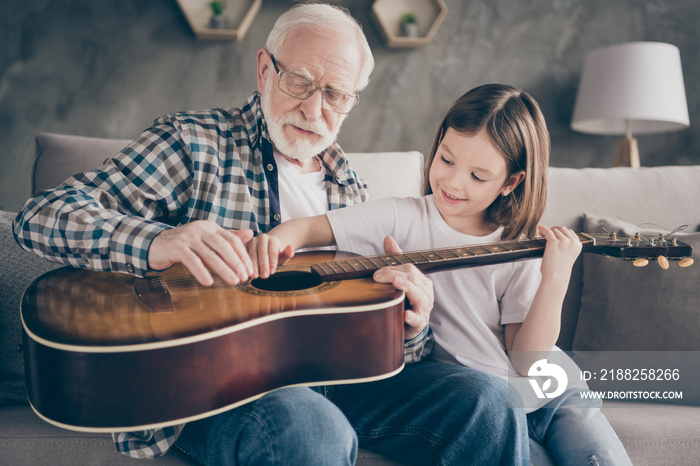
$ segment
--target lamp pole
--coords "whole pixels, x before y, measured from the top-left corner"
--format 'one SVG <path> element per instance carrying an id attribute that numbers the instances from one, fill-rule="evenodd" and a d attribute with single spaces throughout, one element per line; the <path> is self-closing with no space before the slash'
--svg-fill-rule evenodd
<path id="1" fill-rule="evenodd" d="M 630 119 L 626 119 L 626 137 L 618 142 L 614 163 L 614 167 L 626 166 L 624 167 L 640 168 L 640 163 L 637 139 L 632 136 L 631 126 L 632 122 Z"/>

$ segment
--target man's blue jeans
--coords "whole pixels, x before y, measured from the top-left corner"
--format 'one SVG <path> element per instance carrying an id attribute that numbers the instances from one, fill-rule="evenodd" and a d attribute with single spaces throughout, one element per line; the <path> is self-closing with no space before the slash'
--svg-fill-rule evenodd
<path id="1" fill-rule="evenodd" d="M 309 389 L 297 387 L 274 391 L 256 401 L 219 415 L 188 424 L 176 444 L 202 464 L 231 465 L 237 464 L 320 465 L 351 465 L 355 462 L 358 446 L 385 454 L 393 459 L 409 464 L 424 465 L 436 464 L 441 465 L 529 465 L 529 449 L 526 417 L 522 409 L 512 408 L 519 403 L 508 403 L 508 384 L 498 377 L 466 367 L 427 361 L 407 365 L 398 375 L 382 381 Z"/>

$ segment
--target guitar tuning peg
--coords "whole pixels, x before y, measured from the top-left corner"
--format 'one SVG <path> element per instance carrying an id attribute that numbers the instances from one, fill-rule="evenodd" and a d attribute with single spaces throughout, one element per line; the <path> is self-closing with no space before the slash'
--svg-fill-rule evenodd
<path id="1" fill-rule="evenodd" d="M 684 258 L 678 262 L 678 265 L 681 267 L 687 267 L 691 266 L 694 262 L 695 261 L 691 258 Z"/>
<path id="2" fill-rule="evenodd" d="M 633 265 L 636 267 L 644 267 L 649 264 L 649 260 L 645 259 L 637 259 L 633 261 Z"/>
<path id="3" fill-rule="evenodd" d="M 660 267 L 665 270 L 669 268 L 669 263 L 666 257 L 661 255 L 659 256 L 658 256 L 657 260 Z"/>

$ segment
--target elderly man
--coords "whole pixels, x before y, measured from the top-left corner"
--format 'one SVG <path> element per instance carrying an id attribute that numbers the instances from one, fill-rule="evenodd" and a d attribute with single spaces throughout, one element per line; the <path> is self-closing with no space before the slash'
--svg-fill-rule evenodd
<path id="1" fill-rule="evenodd" d="M 243 244 L 255 234 L 265 232 L 285 219 L 316 214 L 364 201 L 368 193 L 335 141 L 342 122 L 358 101 L 358 92 L 367 85 L 373 65 L 372 55 L 361 28 L 345 10 L 323 4 L 300 4 L 281 16 L 257 56 L 257 92 L 239 109 L 215 109 L 162 116 L 137 139 L 95 171 L 77 175 L 62 185 L 28 201 L 13 228 L 20 245 L 54 261 L 95 270 L 127 272 L 139 276 L 180 263 L 204 286 L 212 284 L 214 274 L 232 286 L 251 277 L 252 265 Z M 400 375 L 376 383 L 314 388 L 293 387 L 276 390 L 251 403 L 187 425 L 136 433 L 114 433 L 118 450 L 132 457 L 153 457 L 164 453 L 174 443 L 201 464 L 345 465 L 355 463 L 358 444 L 413 464 L 521 464 L 529 461 L 525 418 L 508 406 L 506 384 L 495 378 L 461 367 L 419 360 L 429 350 L 430 332 L 427 325 L 432 304 L 431 281 L 410 266 L 380 270 L 374 278 L 405 290 L 412 305 L 405 315 L 407 367 Z M 388 252 L 398 252 L 396 243 L 388 242 Z"/>

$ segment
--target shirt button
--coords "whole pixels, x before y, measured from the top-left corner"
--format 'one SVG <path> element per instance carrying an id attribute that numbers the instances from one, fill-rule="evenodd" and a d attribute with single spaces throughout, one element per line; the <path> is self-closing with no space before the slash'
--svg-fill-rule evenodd
<path id="1" fill-rule="evenodd" d="M 134 266 L 132 264 L 128 264 L 127 263 L 126 268 L 129 273 L 133 273 L 134 271 Z"/>
<path id="2" fill-rule="evenodd" d="M 281 217 L 280 214 L 274 214 L 273 218 L 274 218 L 275 221 L 280 221 Z"/>
<path id="3" fill-rule="evenodd" d="M 85 257 L 82 261 L 84 265 L 87 265 L 85 266 L 89 265 L 89 260 L 86 258 Z"/>
<path id="4" fill-rule="evenodd" d="M 270 163 L 271 164 L 268 164 L 266 168 L 267 168 L 268 171 L 273 171 L 274 169 L 274 165 Z"/>

